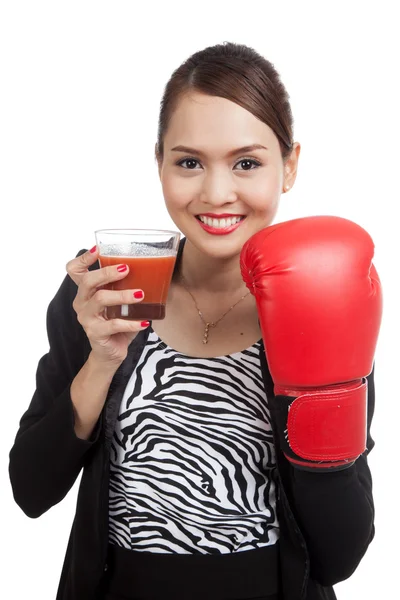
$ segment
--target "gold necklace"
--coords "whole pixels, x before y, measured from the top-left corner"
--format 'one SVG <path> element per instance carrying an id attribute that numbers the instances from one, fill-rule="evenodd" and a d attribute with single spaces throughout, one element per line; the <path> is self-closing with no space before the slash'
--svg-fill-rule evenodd
<path id="1" fill-rule="evenodd" d="M 188 288 L 185 280 L 182 274 L 181 276 L 181 280 L 186 290 L 191 296 L 193 300 L 199 315 L 205 326 L 204 334 L 203 339 L 203 344 L 208 344 L 209 329 L 215 327 L 222 319 L 227 314 L 240 302 L 251 293 L 249 291 L 244 295 L 233 305 L 215 322 L 207 322 L 204 318 L 202 312 L 200 311 L 196 301 L 193 295 Z"/>

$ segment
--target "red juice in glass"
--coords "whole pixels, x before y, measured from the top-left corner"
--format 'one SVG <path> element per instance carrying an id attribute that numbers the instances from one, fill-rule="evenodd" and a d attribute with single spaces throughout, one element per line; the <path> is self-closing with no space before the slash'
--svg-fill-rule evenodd
<path id="1" fill-rule="evenodd" d="M 107 318 L 114 318 L 158 320 L 165 318 L 166 302 L 175 263 L 176 257 L 172 256 L 149 257 L 99 256 L 101 267 L 106 267 L 111 265 L 126 264 L 129 268 L 128 274 L 121 280 L 105 285 L 104 288 L 109 290 L 142 289 L 144 293 L 144 299 L 137 304 L 107 307 Z"/>
<path id="2" fill-rule="evenodd" d="M 144 293 L 144 299 L 138 303 L 106 307 L 106 318 L 119 318 L 135 320 L 155 320 L 164 319 L 166 314 L 166 303 L 175 263 L 180 239 L 180 233 L 172 231 L 130 229 L 132 230 L 104 230 L 96 231 L 96 241 L 99 252 L 99 261 L 102 268 L 112 265 L 125 264 L 129 266 L 129 272 L 123 279 L 105 285 L 104 289 L 113 290 L 142 289 Z"/>

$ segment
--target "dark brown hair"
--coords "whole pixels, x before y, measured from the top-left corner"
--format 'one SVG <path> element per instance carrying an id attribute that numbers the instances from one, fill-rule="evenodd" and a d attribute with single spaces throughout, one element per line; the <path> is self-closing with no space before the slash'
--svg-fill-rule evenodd
<path id="1" fill-rule="evenodd" d="M 243 107 L 271 128 L 279 141 L 283 162 L 291 153 L 293 141 L 293 118 L 289 101 L 289 96 L 281 81 L 278 73 L 272 64 L 250 47 L 229 42 L 224 43 L 209 47 L 192 55 L 174 71 L 165 88 L 160 109 L 156 154 L 160 160 L 163 156 L 163 141 L 170 119 L 182 95 L 195 91 L 227 99 Z"/>

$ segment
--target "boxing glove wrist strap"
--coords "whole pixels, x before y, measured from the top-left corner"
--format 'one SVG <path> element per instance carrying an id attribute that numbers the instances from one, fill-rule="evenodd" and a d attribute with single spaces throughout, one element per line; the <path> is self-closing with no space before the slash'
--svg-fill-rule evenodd
<path id="1" fill-rule="evenodd" d="M 274 411 L 279 421 L 282 448 L 289 461 L 300 468 L 322 469 L 327 468 L 344 468 L 351 465 L 366 449 L 367 405 L 367 381 L 356 384 L 338 386 L 325 389 L 303 391 L 295 398 L 284 395 L 275 396 L 273 401 Z"/>

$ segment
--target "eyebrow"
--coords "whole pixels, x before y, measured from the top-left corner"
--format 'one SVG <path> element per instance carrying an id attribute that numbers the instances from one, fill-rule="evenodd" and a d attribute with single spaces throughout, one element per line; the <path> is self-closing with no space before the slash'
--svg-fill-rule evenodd
<path id="1" fill-rule="evenodd" d="M 260 144 L 253 144 L 239 148 L 238 148 L 227 153 L 226 157 L 230 157 L 237 154 L 246 153 L 256 150 L 268 150 L 268 148 Z M 204 156 L 204 153 L 196 149 L 181 145 L 179 145 L 171 149 L 171 151 L 182 152 L 199 155 L 200 156 Z"/>

